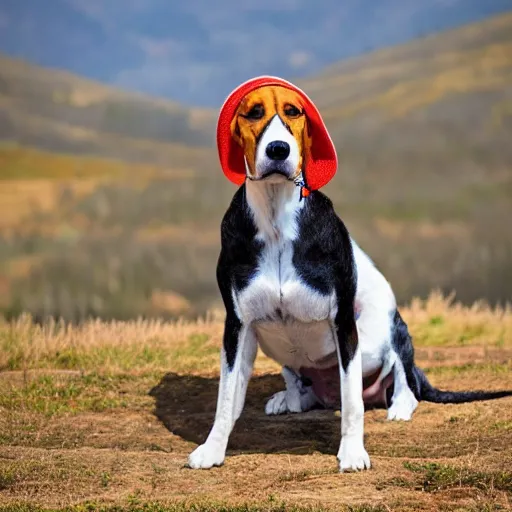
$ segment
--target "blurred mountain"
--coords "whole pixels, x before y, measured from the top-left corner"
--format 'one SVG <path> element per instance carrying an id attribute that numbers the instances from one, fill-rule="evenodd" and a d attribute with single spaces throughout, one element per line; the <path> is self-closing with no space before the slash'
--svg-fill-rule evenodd
<path id="1" fill-rule="evenodd" d="M 440 212 L 432 210 L 433 201 L 439 201 L 444 209 L 460 210 L 461 204 L 453 200 L 465 187 L 490 186 L 497 181 L 509 183 L 500 190 L 510 195 L 512 154 L 512 12 L 474 24 L 342 62 L 327 69 L 315 77 L 300 83 L 316 102 L 326 122 L 338 151 L 342 169 L 340 179 L 333 184 L 355 209 L 363 202 L 381 212 L 383 208 L 399 208 L 404 201 L 418 213 L 423 210 L 425 214 L 434 215 Z"/>
<path id="2" fill-rule="evenodd" d="M 255 2 L 234 0 L 190 0 L 186 2 L 155 0 L 3 0 L 0 4 L 0 51 L 40 65 L 63 69 L 121 87 L 175 99 L 190 104 L 217 106 L 229 91 L 241 81 L 259 74 L 275 74 L 286 77 L 303 77 L 319 71 L 324 67 L 339 60 L 482 19 L 511 8 L 510 0 L 381 0 L 374 2 L 323 0 L 313 2 L 306 0 L 259 0 Z"/>
<path id="3" fill-rule="evenodd" d="M 78 320 L 88 315 L 121 318 L 152 314 L 171 298 L 181 297 L 195 306 L 194 313 L 201 312 L 220 299 L 214 277 L 219 247 L 219 224 L 235 189 L 221 174 L 213 144 L 217 110 L 192 108 L 162 99 L 129 93 L 72 75 L 5 57 L 0 59 L 0 139 L 16 143 L 0 145 L 0 290 L 6 312 L 31 311 L 38 315 L 55 314 Z M 432 289 L 457 290 L 458 298 L 469 303 L 482 297 L 494 303 L 511 301 L 512 263 L 512 138 L 512 12 L 335 64 L 298 82 L 319 105 L 339 153 L 340 171 L 325 189 L 354 237 L 385 273 L 402 303 L 417 295 L 425 297 Z M 93 155 L 116 157 L 118 161 L 92 158 Z M 76 155 L 59 155 L 54 152 L 80 153 Z M 31 145 L 48 151 L 28 149 Z"/>
<path id="4" fill-rule="evenodd" d="M 213 142 L 216 113 L 211 110 L 196 108 L 187 108 L 171 101 L 151 97 L 138 93 L 129 93 L 62 71 L 44 68 L 0 55 L 0 138 L 55 151 L 93 154 L 130 160 L 151 161 L 176 166 L 193 164 L 204 156 L 200 150 L 190 152 L 190 146 L 211 146 Z"/>

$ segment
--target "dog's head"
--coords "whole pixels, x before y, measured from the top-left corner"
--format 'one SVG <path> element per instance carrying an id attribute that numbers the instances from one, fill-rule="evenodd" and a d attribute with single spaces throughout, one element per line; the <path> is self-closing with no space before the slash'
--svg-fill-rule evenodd
<path id="1" fill-rule="evenodd" d="M 240 186 L 247 179 L 281 181 L 302 178 L 308 190 L 315 190 L 326 184 L 335 174 L 337 167 L 336 151 L 318 111 L 315 106 L 305 93 L 291 83 L 276 77 L 263 76 L 245 82 L 231 93 L 222 107 L 217 127 L 217 142 L 222 169 L 229 179 Z"/>
<path id="2" fill-rule="evenodd" d="M 274 181 L 296 179 L 300 174 L 311 145 L 311 140 L 309 135 L 307 117 L 301 97 L 297 92 L 280 86 L 269 85 L 261 87 L 247 94 L 242 100 L 231 123 L 231 135 L 243 150 L 247 167 L 247 176 L 253 180 L 270 179 Z"/>

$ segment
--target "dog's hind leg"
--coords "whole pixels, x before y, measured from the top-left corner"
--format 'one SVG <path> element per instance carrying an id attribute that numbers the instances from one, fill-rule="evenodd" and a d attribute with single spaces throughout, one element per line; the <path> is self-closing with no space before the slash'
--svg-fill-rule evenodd
<path id="1" fill-rule="evenodd" d="M 407 421 L 411 419 L 414 412 L 418 405 L 419 394 L 420 394 L 419 386 L 414 373 L 414 348 L 406 324 L 402 319 L 398 311 L 396 311 L 393 320 L 393 326 L 392 343 L 395 360 L 393 368 L 394 388 L 390 406 L 388 409 L 387 420 L 400 420 Z"/>
<path id="2" fill-rule="evenodd" d="M 411 420 L 413 414 L 418 405 L 418 401 L 411 390 L 408 385 L 404 366 L 399 356 L 397 356 L 393 369 L 394 387 L 393 394 L 391 400 L 391 404 L 388 409 L 387 418 L 389 420 L 398 420 L 407 421 Z"/>
<path id="3" fill-rule="evenodd" d="M 311 385 L 306 385 L 301 378 L 299 374 L 287 367 L 283 367 L 281 373 L 284 379 L 286 386 L 285 390 L 276 393 L 267 401 L 264 412 L 268 415 L 275 415 L 289 413 L 298 413 L 310 410 L 319 401 L 314 393 Z"/>
<path id="4" fill-rule="evenodd" d="M 248 384 L 252 371 L 253 365 L 257 350 L 257 343 L 256 338 L 251 328 L 242 324 L 236 317 L 228 316 L 226 322 L 223 347 L 221 353 L 221 372 L 216 413 L 214 423 L 206 441 L 190 454 L 188 461 L 190 467 L 196 469 L 222 465 L 224 460 L 229 437 L 236 421 L 241 414 L 243 407 Z"/>

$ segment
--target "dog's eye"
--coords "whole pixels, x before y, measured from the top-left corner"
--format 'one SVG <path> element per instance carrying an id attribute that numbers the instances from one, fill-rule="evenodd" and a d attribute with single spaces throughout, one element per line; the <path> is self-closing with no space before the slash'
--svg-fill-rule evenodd
<path id="1" fill-rule="evenodd" d="M 292 105 L 288 105 L 284 108 L 284 112 L 286 116 L 291 118 L 295 118 L 301 115 L 302 113 L 298 108 Z"/>
<path id="2" fill-rule="evenodd" d="M 265 112 L 264 108 L 262 104 L 255 104 L 251 109 L 244 117 L 248 118 L 246 119 L 257 120 L 262 119 L 265 113 Z"/>

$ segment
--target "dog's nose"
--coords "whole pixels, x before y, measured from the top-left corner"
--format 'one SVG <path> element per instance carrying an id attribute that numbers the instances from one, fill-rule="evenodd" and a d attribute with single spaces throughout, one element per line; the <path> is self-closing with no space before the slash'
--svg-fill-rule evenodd
<path id="1" fill-rule="evenodd" d="M 283 141 L 272 141 L 267 145 L 266 149 L 266 153 L 269 158 L 273 160 L 285 160 L 289 156 L 290 152 L 290 148 L 289 144 Z"/>

